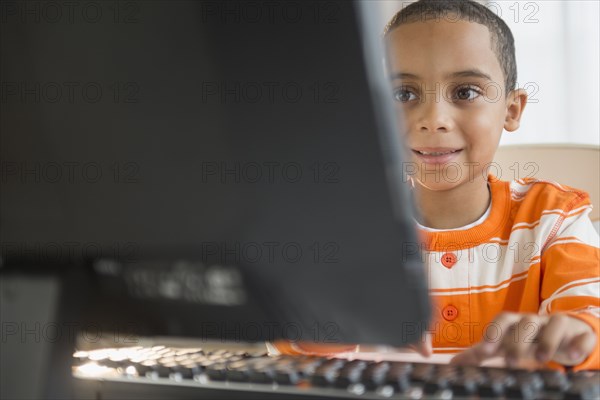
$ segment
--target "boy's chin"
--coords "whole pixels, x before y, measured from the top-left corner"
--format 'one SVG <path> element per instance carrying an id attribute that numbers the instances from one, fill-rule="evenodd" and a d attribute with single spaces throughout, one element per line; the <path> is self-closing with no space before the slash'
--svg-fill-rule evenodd
<path id="1" fill-rule="evenodd" d="M 447 191 L 454 189 L 460 186 L 464 183 L 464 179 L 458 180 L 449 180 L 442 176 L 434 175 L 428 175 L 417 179 L 417 176 L 413 177 L 414 183 L 415 188 L 420 187 L 418 188 L 434 191 L 440 192 Z"/>
<path id="2" fill-rule="evenodd" d="M 485 185 L 487 182 L 487 172 L 478 167 L 479 163 L 465 163 L 454 162 L 443 164 L 419 164 L 414 162 L 408 164 L 412 170 L 406 169 L 407 175 L 412 179 L 415 188 L 427 189 L 433 191 L 448 191 L 462 186 L 466 184 Z"/>

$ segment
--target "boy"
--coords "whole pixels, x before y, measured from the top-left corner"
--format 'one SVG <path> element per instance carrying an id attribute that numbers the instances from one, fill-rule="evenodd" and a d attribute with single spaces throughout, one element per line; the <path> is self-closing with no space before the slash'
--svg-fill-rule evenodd
<path id="1" fill-rule="evenodd" d="M 491 357 L 503 356 L 509 368 L 529 359 L 554 367 L 568 366 L 577 369 L 600 369 L 600 260 L 599 239 L 588 217 L 591 207 L 588 195 L 581 191 L 554 183 L 532 179 L 503 182 L 486 173 L 486 167 L 492 162 L 503 129 L 511 132 L 517 129 L 527 101 L 526 91 L 516 88 L 516 67 L 512 34 L 504 22 L 484 6 L 468 0 L 422 0 L 406 7 L 391 20 L 384 33 L 388 55 L 388 67 L 394 89 L 394 98 L 403 116 L 405 142 L 413 194 L 422 219 L 417 222 L 425 248 L 425 261 L 434 310 L 430 333 L 419 346 L 421 354 L 430 355 L 432 345 L 436 352 L 460 352 L 451 361 L 456 364 L 479 364 Z"/>

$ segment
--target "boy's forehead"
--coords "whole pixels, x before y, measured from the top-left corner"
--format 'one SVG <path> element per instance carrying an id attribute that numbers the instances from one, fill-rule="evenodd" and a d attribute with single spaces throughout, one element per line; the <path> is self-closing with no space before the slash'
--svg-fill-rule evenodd
<path id="1" fill-rule="evenodd" d="M 387 36 L 387 44 L 388 62 L 393 72 L 404 72 L 419 75 L 419 71 L 437 71 L 441 74 L 448 74 L 459 70 L 476 68 L 485 72 L 495 80 L 502 81 L 502 70 L 498 59 L 492 48 L 491 34 L 485 25 L 467 21 L 448 21 L 440 19 L 406 23 L 399 26 L 390 31 Z"/>

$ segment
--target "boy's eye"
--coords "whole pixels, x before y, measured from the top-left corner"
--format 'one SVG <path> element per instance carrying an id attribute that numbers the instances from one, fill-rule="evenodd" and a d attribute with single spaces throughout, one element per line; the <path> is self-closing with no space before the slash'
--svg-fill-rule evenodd
<path id="1" fill-rule="evenodd" d="M 399 102 L 403 103 L 416 99 L 416 95 L 409 90 L 407 89 L 399 89 L 394 92 L 394 99 Z"/>
<path id="2" fill-rule="evenodd" d="M 473 100 L 482 94 L 480 90 L 476 88 L 468 86 L 466 87 L 461 87 L 456 90 L 455 95 L 455 99 L 460 100 L 472 101 Z"/>

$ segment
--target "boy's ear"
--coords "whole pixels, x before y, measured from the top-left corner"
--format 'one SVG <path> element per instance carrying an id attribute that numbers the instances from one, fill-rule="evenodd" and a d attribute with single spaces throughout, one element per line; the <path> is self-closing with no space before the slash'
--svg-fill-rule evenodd
<path id="1" fill-rule="evenodd" d="M 510 132 L 514 131 L 518 129 L 520 125 L 520 120 L 524 109 L 527 103 L 528 96 L 526 90 L 522 89 L 515 89 L 510 92 L 507 98 L 507 105 L 504 129 Z"/>

